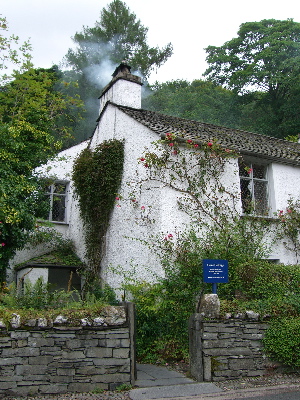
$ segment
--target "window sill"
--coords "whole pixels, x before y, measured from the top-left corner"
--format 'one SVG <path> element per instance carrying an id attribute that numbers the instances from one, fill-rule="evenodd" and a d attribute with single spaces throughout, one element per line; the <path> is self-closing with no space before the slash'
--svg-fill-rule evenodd
<path id="1" fill-rule="evenodd" d="M 256 220 L 254 219 L 260 220 L 264 219 L 265 220 L 276 222 L 280 221 L 279 220 L 277 217 L 271 216 L 256 215 L 242 214 L 241 215 L 242 218 Z"/>
<path id="2" fill-rule="evenodd" d="M 47 223 L 57 225 L 69 225 L 69 223 L 68 222 L 60 221 L 54 221 L 39 219 L 37 219 L 37 221 L 43 223 Z"/>

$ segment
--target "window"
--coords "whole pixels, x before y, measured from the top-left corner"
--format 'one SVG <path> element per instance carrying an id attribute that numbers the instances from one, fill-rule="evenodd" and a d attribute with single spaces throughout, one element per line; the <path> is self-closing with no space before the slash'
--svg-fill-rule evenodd
<path id="1" fill-rule="evenodd" d="M 47 187 L 46 195 L 49 199 L 50 205 L 48 218 L 45 218 L 50 221 L 57 222 L 66 222 L 66 212 L 67 190 L 67 182 L 55 182 L 55 183 Z"/>
<path id="2" fill-rule="evenodd" d="M 241 162 L 239 166 L 240 181 L 242 208 L 244 214 L 252 214 L 262 216 L 269 216 L 268 193 L 267 166 L 266 165 L 251 162 L 247 163 Z"/>

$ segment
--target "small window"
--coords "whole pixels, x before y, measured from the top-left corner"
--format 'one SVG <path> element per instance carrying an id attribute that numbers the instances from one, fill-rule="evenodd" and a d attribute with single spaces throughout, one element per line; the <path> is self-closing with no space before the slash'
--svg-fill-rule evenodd
<path id="1" fill-rule="evenodd" d="M 56 222 L 66 222 L 66 213 L 67 191 L 67 182 L 56 182 L 48 187 L 47 190 L 46 195 L 49 199 L 50 204 L 50 208 L 48 218 L 49 221 Z"/>
<path id="2" fill-rule="evenodd" d="M 242 208 L 244 214 L 249 214 L 261 216 L 269 216 L 268 192 L 267 165 L 263 165 L 256 163 L 251 162 L 247 164 L 242 161 L 239 166 Z"/>

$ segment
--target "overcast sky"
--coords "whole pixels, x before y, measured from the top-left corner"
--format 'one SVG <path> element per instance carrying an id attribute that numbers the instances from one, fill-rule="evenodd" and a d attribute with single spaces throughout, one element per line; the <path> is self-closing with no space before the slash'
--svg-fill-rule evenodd
<path id="1" fill-rule="evenodd" d="M 210 45 L 220 46 L 225 42 L 236 36 L 240 23 L 258 21 L 271 18 L 282 19 L 293 18 L 295 22 L 300 22 L 300 8 L 298 0 L 254 0 L 250 1 L 230 0 L 185 0 L 181 1 L 169 0 L 126 0 L 125 2 L 132 12 L 134 12 L 143 25 L 149 28 L 148 35 L 148 43 L 152 46 L 162 47 L 171 42 L 174 47 L 174 55 L 157 72 L 152 74 L 150 78 L 150 83 L 157 81 L 162 82 L 175 79 L 186 79 L 190 81 L 201 78 L 207 66 L 205 60 L 206 55 L 204 48 Z M 54 64 L 59 64 L 69 48 L 75 46 L 70 38 L 84 26 L 92 27 L 99 18 L 101 9 L 107 6 L 112 1 L 100 0 L 1 0 L 1 14 L 7 18 L 9 24 L 10 32 L 19 36 L 23 41 L 29 38 L 33 47 L 33 60 L 35 67 L 50 67 Z"/>

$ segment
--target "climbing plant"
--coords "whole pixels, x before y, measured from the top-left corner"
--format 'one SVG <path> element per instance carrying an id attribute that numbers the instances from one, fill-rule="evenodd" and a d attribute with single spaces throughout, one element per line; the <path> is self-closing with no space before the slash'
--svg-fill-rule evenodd
<path id="1" fill-rule="evenodd" d="M 281 239 L 286 238 L 283 242 L 287 250 L 294 252 L 294 253 L 299 264 L 300 250 L 300 200 L 291 198 L 288 200 L 288 204 L 286 208 L 277 212 L 277 216 L 280 222 L 279 228 L 279 235 Z"/>
<path id="2" fill-rule="evenodd" d="M 202 281 L 202 260 L 206 258 L 228 259 L 230 267 L 230 283 L 223 285 L 220 295 L 228 305 L 237 300 L 237 288 L 248 301 L 248 297 L 260 300 L 266 286 L 265 282 L 248 278 L 252 272 L 266 269 L 267 262 L 256 265 L 259 260 L 266 258 L 269 253 L 272 240 L 267 241 L 266 238 L 273 228 L 272 221 L 263 218 L 241 217 L 239 179 L 230 182 L 228 178 L 238 167 L 236 160 L 240 155 L 230 149 L 223 148 L 213 139 L 203 142 L 182 138 L 169 132 L 162 139 L 154 143 L 152 148 L 147 148 L 138 161 L 146 170 L 137 177 L 135 182 L 130 182 L 132 203 L 137 210 L 141 209 L 143 215 L 148 206 L 137 202 L 148 181 L 159 182 L 159 187 L 172 189 L 176 196 L 178 209 L 190 217 L 186 230 L 181 231 L 165 232 L 142 239 L 159 257 L 165 275 L 158 278 L 155 284 L 140 282 L 136 279 L 128 282 L 125 289 L 129 291 L 137 307 L 138 321 L 137 345 L 139 358 L 145 361 L 167 361 L 173 358 L 179 360 L 186 357 L 188 350 L 188 336 L 187 321 L 190 315 L 195 312 L 196 298 L 201 292 L 211 290 Z M 264 279 L 275 287 L 281 283 L 276 280 L 271 282 L 264 275 Z M 147 221 L 151 224 L 154 219 L 150 216 Z M 174 204 L 170 204 L 170 210 L 175 210 Z M 290 307 L 294 313 L 294 307 Z"/>
<path id="3" fill-rule="evenodd" d="M 103 254 L 103 239 L 107 229 L 111 212 L 115 203 L 115 197 L 121 183 L 124 159 L 124 143 L 116 139 L 105 141 L 99 145 L 93 150 L 89 148 L 83 150 L 75 162 L 72 175 L 75 186 L 75 193 L 78 199 L 81 216 L 84 224 L 86 251 L 86 257 L 88 261 L 88 266 L 85 272 L 86 284 L 86 290 L 88 290 L 90 285 L 99 277 L 100 265 Z"/>

